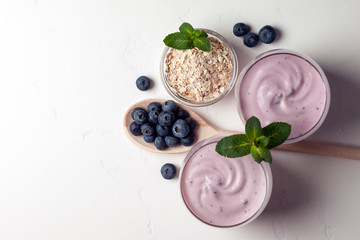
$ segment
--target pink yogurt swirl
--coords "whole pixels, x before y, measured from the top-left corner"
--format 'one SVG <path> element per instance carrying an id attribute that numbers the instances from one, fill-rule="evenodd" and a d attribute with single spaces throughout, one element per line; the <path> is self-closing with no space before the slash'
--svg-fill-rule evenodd
<path id="1" fill-rule="evenodd" d="M 266 179 L 264 171 L 261 165 L 255 162 L 250 155 L 240 158 L 227 158 L 222 156 L 215 152 L 216 143 L 211 143 L 201 148 L 191 156 L 184 167 L 181 178 L 181 189 L 184 200 L 186 204 L 192 213 L 201 220 L 212 225 L 219 226 L 231 226 L 239 224 L 245 221 L 254 215 L 259 209 L 264 202 L 266 191 Z"/>
<path id="2" fill-rule="evenodd" d="M 326 91 L 323 79 L 314 66 L 302 58 L 291 54 L 282 53 L 270 55 L 256 62 L 246 73 L 241 83 L 240 92 L 240 100 L 242 112 L 245 119 L 255 116 L 259 118 L 263 127 L 275 121 L 282 121 L 291 124 L 292 130 L 289 138 L 293 138 L 301 136 L 311 130 L 319 121 L 325 109 L 326 97 Z"/>

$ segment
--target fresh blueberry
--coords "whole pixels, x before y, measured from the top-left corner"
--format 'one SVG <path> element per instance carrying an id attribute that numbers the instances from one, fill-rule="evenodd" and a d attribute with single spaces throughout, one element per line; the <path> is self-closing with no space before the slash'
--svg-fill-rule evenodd
<path id="1" fill-rule="evenodd" d="M 267 26 L 262 27 L 259 32 L 259 38 L 263 43 L 268 44 L 272 43 L 275 39 L 276 37 L 276 33 L 274 29 L 269 25 L 265 25 Z"/>
<path id="2" fill-rule="evenodd" d="M 132 112 L 131 115 L 132 119 L 134 119 L 134 112 L 138 110 L 140 110 L 140 109 L 145 111 L 146 110 L 140 107 L 135 107 Z"/>
<path id="3" fill-rule="evenodd" d="M 157 110 L 153 110 L 149 112 L 148 115 L 148 119 L 150 123 L 157 124 L 158 122 L 158 118 L 160 114 Z"/>
<path id="4" fill-rule="evenodd" d="M 254 47 L 258 44 L 259 40 L 258 36 L 254 33 L 250 32 L 245 35 L 243 40 L 244 44 L 248 47 Z"/>
<path id="5" fill-rule="evenodd" d="M 163 111 L 162 110 L 161 104 L 156 102 L 150 102 L 152 103 L 148 104 L 147 109 L 148 112 L 155 110 L 159 112 Z"/>
<path id="6" fill-rule="evenodd" d="M 166 136 L 170 134 L 170 128 L 165 126 L 163 126 L 159 124 L 157 124 L 156 127 L 156 131 L 157 135 L 162 136 Z"/>
<path id="7" fill-rule="evenodd" d="M 195 140 L 195 134 L 192 132 L 191 132 L 185 137 L 180 139 L 181 144 L 185 146 L 189 146 L 193 144 Z"/>
<path id="8" fill-rule="evenodd" d="M 167 127 L 172 125 L 175 121 L 175 114 L 171 111 L 165 111 L 167 110 L 163 111 L 159 114 L 158 120 L 159 124 L 163 125 L 161 126 L 165 126 Z"/>
<path id="9" fill-rule="evenodd" d="M 176 112 L 176 117 L 179 119 L 185 119 L 189 115 L 187 111 L 182 108 L 178 107 L 177 111 Z"/>
<path id="10" fill-rule="evenodd" d="M 176 103 L 172 100 L 169 100 L 165 101 L 162 105 L 162 110 L 165 111 L 169 111 L 176 112 L 176 111 L 178 107 Z"/>
<path id="11" fill-rule="evenodd" d="M 137 109 L 132 112 L 133 118 L 135 122 L 141 125 L 145 123 L 145 121 L 146 123 L 148 118 L 147 114 L 148 115 L 146 111 L 144 109 L 140 108 L 138 109 Z"/>
<path id="12" fill-rule="evenodd" d="M 150 88 L 151 82 L 149 78 L 145 76 L 140 76 L 136 81 L 136 85 L 139 90 L 144 91 L 148 90 Z"/>
<path id="13" fill-rule="evenodd" d="M 156 136 L 154 135 L 144 135 L 143 137 L 145 142 L 150 143 L 154 142 Z"/>
<path id="14" fill-rule="evenodd" d="M 248 26 L 243 23 L 239 22 L 241 23 L 236 23 L 233 28 L 233 34 L 238 37 L 243 36 L 248 33 L 250 29 L 249 28 Z"/>
<path id="15" fill-rule="evenodd" d="M 131 134 L 135 135 L 133 136 L 138 136 L 142 134 L 141 131 L 141 125 L 140 125 L 134 121 L 134 122 L 131 123 L 129 127 Z"/>
<path id="16" fill-rule="evenodd" d="M 154 141 L 154 143 L 157 149 L 160 150 L 164 150 L 166 148 L 166 144 L 164 138 L 165 137 L 157 136 Z"/>
<path id="17" fill-rule="evenodd" d="M 174 147 L 178 145 L 180 143 L 180 139 L 174 136 L 165 136 L 165 141 L 166 145 L 170 147 Z"/>
<path id="18" fill-rule="evenodd" d="M 197 126 L 197 122 L 192 118 L 191 117 L 187 117 L 186 119 L 185 117 L 185 121 L 189 124 L 190 130 L 194 130 Z"/>
<path id="19" fill-rule="evenodd" d="M 177 169 L 176 168 L 173 164 L 169 163 L 167 163 L 162 166 L 161 171 L 162 176 L 166 179 L 171 179 L 175 177 L 177 173 Z"/>
<path id="20" fill-rule="evenodd" d="M 179 119 L 175 121 L 175 122 L 172 126 L 172 132 L 175 137 L 182 138 L 188 135 L 190 130 L 190 128 L 188 124 L 185 120 L 181 119 Z"/>
<path id="21" fill-rule="evenodd" d="M 145 124 L 141 125 L 141 133 L 144 135 L 153 135 L 155 134 L 155 130 L 152 124 L 148 123 L 143 123 Z"/>

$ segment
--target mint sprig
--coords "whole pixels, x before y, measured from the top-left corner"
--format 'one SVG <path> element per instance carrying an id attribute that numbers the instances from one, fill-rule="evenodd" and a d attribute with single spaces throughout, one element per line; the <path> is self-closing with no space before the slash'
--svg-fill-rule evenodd
<path id="1" fill-rule="evenodd" d="M 216 146 L 216 150 L 220 155 L 231 158 L 240 157 L 251 154 L 254 160 L 259 163 L 262 161 L 265 161 L 271 163 L 273 159 L 269 150 L 280 145 L 289 137 L 291 130 L 291 125 L 283 122 L 274 122 L 263 128 L 262 129 L 259 119 L 253 116 L 247 120 L 245 127 L 245 134 L 237 134 L 233 135 L 223 138 L 218 142 Z"/>
<path id="2" fill-rule="evenodd" d="M 179 28 L 179 32 L 172 33 L 166 36 L 164 40 L 162 41 L 164 42 L 166 46 L 180 50 L 190 49 L 196 47 L 201 50 L 204 51 L 210 51 L 211 47 L 211 45 L 207 37 L 208 37 L 207 33 L 205 31 L 201 30 L 197 30 L 193 28 L 190 24 L 185 22 Z"/>

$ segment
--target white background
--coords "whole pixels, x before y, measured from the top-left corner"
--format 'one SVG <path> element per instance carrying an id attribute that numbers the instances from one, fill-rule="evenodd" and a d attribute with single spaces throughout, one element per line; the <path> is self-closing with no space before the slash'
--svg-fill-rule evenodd
<path id="1" fill-rule="evenodd" d="M 170 98 L 160 81 L 159 63 L 165 35 L 175 31 L 185 20 L 194 26 L 212 29 L 226 37 L 234 46 L 239 56 L 240 70 L 258 53 L 275 48 L 287 48 L 309 55 L 318 62 L 328 76 L 332 92 L 332 103 L 325 124 L 310 138 L 360 146 L 360 103 L 359 98 L 360 82 L 360 2 L 356 0 L 285 1 L 279 0 L 248 1 L 232 0 L 183 1 L 171 0 L 156 1 L 142 0 L 0 0 L 0 239 L 5 240 L 63 240 L 183 239 L 358 239 L 360 214 L 360 161 L 293 153 L 273 152 L 274 190 L 269 204 L 262 215 L 248 226 L 226 229 L 213 228 L 200 222 L 189 213 L 181 200 L 178 179 L 167 181 L 160 176 L 160 167 L 170 161 L 180 168 L 185 154 L 165 155 L 146 152 L 133 145 L 126 137 L 122 126 L 123 116 L 127 108 L 137 101 L 149 98 Z M 224 99 L 211 107 L 194 109 L 215 126 L 230 130 L 242 130 L 243 126 L 237 114 L 234 93 L 232 92 Z M 232 35 L 232 26 L 239 21 L 249 24 L 255 33 L 264 25 L 270 24 L 280 31 L 277 41 L 269 45 L 262 44 L 252 49 L 246 48 L 240 39 Z M 154 86 L 146 92 L 139 92 L 134 83 L 139 75 L 146 75 L 153 79 Z"/>

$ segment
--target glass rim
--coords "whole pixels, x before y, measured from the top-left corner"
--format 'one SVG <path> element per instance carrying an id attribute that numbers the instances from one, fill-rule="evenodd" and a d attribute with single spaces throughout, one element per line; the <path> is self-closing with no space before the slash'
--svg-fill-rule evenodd
<path id="1" fill-rule="evenodd" d="M 197 151 L 203 147 L 212 143 L 217 142 L 222 138 L 229 135 L 217 135 L 201 141 L 193 146 L 190 151 L 186 154 L 185 160 L 182 166 L 179 174 L 180 186 L 180 193 L 184 204 L 191 214 L 199 220 L 204 223 L 210 226 L 221 228 L 228 228 L 246 225 L 254 220 L 263 212 L 267 205 L 270 199 L 272 193 L 273 185 L 273 178 L 271 169 L 269 163 L 262 161 L 260 164 L 263 170 L 265 176 L 266 182 L 266 192 L 263 200 L 260 207 L 255 213 L 245 220 L 241 222 L 231 225 L 218 225 L 207 222 L 197 216 L 195 212 L 191 210 L 186 201 L 183 192 L 183 183 L 182 178 L 184 170 L 187 164 L 193 155 Z"/>
<path id="2" fill-rule="evenodd" d="M 330 90 L 330 86 L 327 78 L 324 72 L 317 62 L 310 57 L 304 54 L 298 53 L 298 52 L 286 49 L 274 49 L 262 53 L 256 56 L 251 62 L 246 65 L 240 73 L 235 88 L 235 96 L 237 103 L 237 110 L 240 117 L 244 125 L 246 124 L 246 120 L 243 113 L 240 100 L 240 90 L 242 82 L 244 78 L 247 73 L 251 68 L 253 66 L 259 61 L 263 59 L 272 55 L 281 54 L 286 54 L 293 55 L 300 58 L 304 60 L 314 67 L 314 69 L 318 72 L 321 77 L 324 84 L 325 92 L 325 106 L 323 111 L 319 119 L 314 126 L 300 136 L 289 138 L 283 144 L 289 144 L 293 143 L 298 142 L 310 136 L 318 130 L 324 121 L 328 113 L 330 106 L 331 95 Z"/>
<path id="3" fill-rule="evenodd" d="M 216 97 L 204 102 L 198 102 L 190 100 L 182 96 L 174 91 L 167 81 L 167 77 L 165 71 L 165 62 L 167 53 L 172 49 L 166 45 L 161 55 L 160 66 L 160 76 L 163 84 L 168 93 L 176 100 L 185 105 L 193 107 L 202 107 L 211 105 L 219 101 L 227 95 L 232 89 L 235 85 L 237 81 L 238 77 L 238 58 L 236 52 L 230 42 L 226 40 L 223 36 L 216 32 L 212 30 L 204 28 L 196 28 L 196 30 L 202 30 L 206 32 L 210 37 L 214 37 L 224 44 L 229 51 L 231 55 L 231 60 L 233 67 L 233 69 L 229 84 L 227 85 L 222 93 Z"/>

